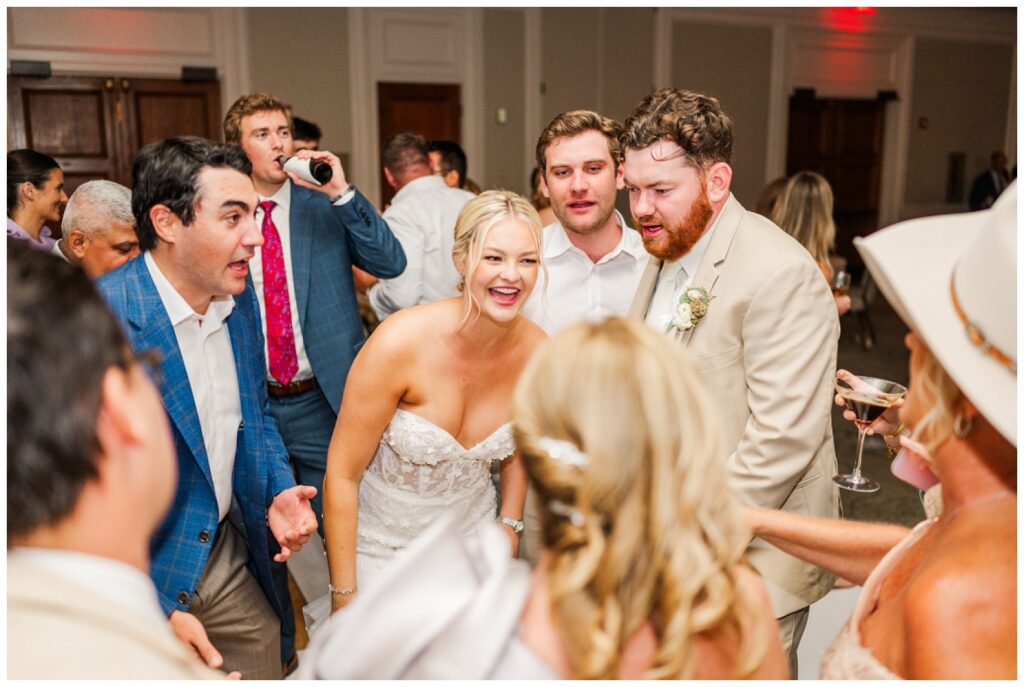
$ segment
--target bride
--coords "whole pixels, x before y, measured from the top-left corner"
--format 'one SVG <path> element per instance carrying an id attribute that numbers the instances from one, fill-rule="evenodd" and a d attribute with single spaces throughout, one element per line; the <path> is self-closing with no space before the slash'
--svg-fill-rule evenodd
<path id="1" fill-rule="evenodd" d="M 534 348 L 546 338 L 541 329 L 519 314 L 536 282 L 540 258 L 540 220 L 532 206 L 522 197 L 508 191 L 488 191 L 467 203 L 456 222 L 453 260 L 462 280 L 462 296 L 405 309 L 386 319 L 368 340 L 352 366 L 329 450 L 324 487 L 324 524 L 330 576 L 331 611 L 339 609 L 351 601 L 359 585 L 365 587 L 399 550 L 403 549 L 442 514 L 454 512 L 464 533 L 471 534 L 483 523 L 497 518 L 510 538 L 510 554 L 516 555 L 526 486 L 525 471 L 513 443 L 510 419 L 511 396 L 516 380 Z M 500 517 L 490 467 L 500 460 Z"/>

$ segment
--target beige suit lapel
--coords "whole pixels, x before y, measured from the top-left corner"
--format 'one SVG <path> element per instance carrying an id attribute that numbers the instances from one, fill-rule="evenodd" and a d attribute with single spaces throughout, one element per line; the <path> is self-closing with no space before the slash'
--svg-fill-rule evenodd
<path id="1" fill-rule="evenodd" d="M 663 260 L 651 256 L 639 283 L 628 312 L 628 318 L 642 320 L 646 318 L 658 281 Z"/>
<path id="2" fill-rule="evenodd" d="M 708 305 L 708 314 L 714 310 L 714 289 L 720 273 L 718 267 L 725 260 L 739 224 L 746 212 L 730 193 L 709 243 L 690 286 L 704 288 L 712 298 Z M 696 326 L 684 331 L 674 330 L 677 338 L 684 346 L 688 345 L 695 331 L 701 324 L 699 320 Z"/>

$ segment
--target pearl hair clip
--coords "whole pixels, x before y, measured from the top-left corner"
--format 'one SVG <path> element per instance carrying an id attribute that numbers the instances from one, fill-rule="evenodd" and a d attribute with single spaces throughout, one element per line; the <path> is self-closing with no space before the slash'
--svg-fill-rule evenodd
<path id="1" fill-rule="evenodd" d="M 538 440 L 538 446 L 548 454 L 551 458 L 575 467 L 585 467 L 589 462 L 589 456 L 580 450 L 576 445 L 571 442 L 563 440 L 558 440 L 546 437 L 543 437 Z"/>

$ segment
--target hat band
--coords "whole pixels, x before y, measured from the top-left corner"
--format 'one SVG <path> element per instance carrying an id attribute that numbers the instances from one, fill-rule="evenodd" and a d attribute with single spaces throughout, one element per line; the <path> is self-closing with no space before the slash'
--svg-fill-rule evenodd
<path id="1" fill-rule="evenodd" d="M 967 335 L 972 344 L 978 347 L 1016 375 L 1016 362 L 1008 356 L 989 341 L 980 329 L 970 321 L 957 298 L 953 276 L 950 278 L 950 293 L 954 311 L 964 326 Z"/>

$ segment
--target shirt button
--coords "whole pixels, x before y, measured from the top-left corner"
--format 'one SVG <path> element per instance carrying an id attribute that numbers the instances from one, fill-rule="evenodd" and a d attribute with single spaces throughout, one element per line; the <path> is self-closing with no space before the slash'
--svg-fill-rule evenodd
<path id="1" fill-rule="evenodd" d="M 188 602 L 189 596 L 186 592 L 183 591 L 178 593 L 177 599 L 179 603 L 184 604 Z"/>
<path id="2" fill-rule="evenodd" d="M 204 530 L 199 533 L 198 538 L 201 543 L 207 543 L 210 539 L 210 535 L 209 531 Z"/>

